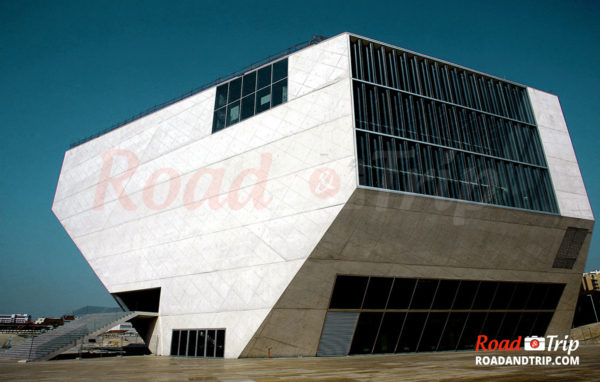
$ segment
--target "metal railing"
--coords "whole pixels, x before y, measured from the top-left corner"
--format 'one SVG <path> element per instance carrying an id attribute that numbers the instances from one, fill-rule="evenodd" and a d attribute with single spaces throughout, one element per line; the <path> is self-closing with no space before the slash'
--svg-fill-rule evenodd
<path id="1" fill-rule="evenodd" d="M 219 78 L 201 86 L 193 89 L 181 95 L 145 110 L 125 120 L 115 124 L 106 129 L 79 140 L 70 144 L 69 149 L 71 149 L 123 126 L 173 104 L 223 82 L 227 81 L 266 64 L 273 61 L 302 49 L 311 45 L 318 44 L 327 38 L 320 35 L 315 35 L 312 39 L 299 43 L 282 51 L 262 59 L 254 63 L 228 75 Z"/>

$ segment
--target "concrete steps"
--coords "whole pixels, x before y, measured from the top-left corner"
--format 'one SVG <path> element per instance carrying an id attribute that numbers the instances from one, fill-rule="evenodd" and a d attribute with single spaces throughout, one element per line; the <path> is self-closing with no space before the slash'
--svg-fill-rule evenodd
<path id="1" fill-rule="evenodd" d="M 102 334 L 112 327 L 129 320 L 138 315 L 138 312 L 118 312 L 114 313 L 102 313 L 86 315 L 55 329 L 33 338 L 10 349 L 0 353 L 0 359 L 35 360 L 48 360 L 75 346 L 84 342 L 89 338 Z"/>

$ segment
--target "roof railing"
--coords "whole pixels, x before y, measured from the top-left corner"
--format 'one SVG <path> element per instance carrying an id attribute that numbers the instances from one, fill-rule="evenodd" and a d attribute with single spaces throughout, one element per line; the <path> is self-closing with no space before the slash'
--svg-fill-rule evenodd
<path id="1" fill-rule="evenodd" d="M 107 128 L 70 144 L 69 149 L 71 149 L 110 132 L 118 128 L 155 112 L 214 86 L 227 81 L 259 67 L 314 44 L 318 44 L 326 39 L 323 35 L 315 35 L 312 39 L 299 43 L 282 51 L 262 59 L 228 75 L 219 78 L 201 86 L 193 89 L 176 97 L 147 109 Z"/>

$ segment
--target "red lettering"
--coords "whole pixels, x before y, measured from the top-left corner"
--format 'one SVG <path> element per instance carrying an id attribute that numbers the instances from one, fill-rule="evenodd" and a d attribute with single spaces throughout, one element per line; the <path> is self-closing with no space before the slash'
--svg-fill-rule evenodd
<path id="1" fill-rule="evenodd" d="M 484 344 L 487 342 L 488 338 L 488 337 L 484 335 L 480 335 L 477 337 L 477 341 L 475 349 L 477 352 L 481 346 L 482 350 L 486 351 L 489 350 L 485 348 Z"/>

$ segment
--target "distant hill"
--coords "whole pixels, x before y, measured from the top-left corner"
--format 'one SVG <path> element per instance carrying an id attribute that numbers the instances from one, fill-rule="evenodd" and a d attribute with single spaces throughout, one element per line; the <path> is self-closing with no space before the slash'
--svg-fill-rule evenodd
<path id="1" fill-rule="evenodd" d="M 119 307 L 110 307 L 90 306 L 85 306 L 73 311 L 73 312 L 68 313 L 75 316 L 83 316 L 88 314 L 103 313 L 121 312 L 123 310 Z"/>

